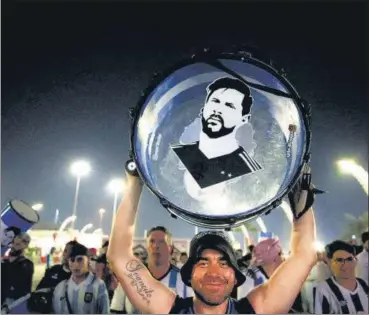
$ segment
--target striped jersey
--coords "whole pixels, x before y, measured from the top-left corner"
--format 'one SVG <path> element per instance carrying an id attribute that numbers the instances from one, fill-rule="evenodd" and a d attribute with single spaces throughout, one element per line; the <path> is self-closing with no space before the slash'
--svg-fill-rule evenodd
<path id="1" fill-rule="evenodd" d="M 69 301 L 71 310 L 73 314 L 105 314 L 109 313 L 109 299 L 107 290 L 104 281 L 98 278 L 90 272 L 86 279 L 82 283 L 77 284 L 70 278 L 59 283 L 54 290 L 53 299 L 53 312 L 56 314 L 71 314 L 68 308 L 67 301 L 67 296 Z"/>
<path id="2" fill-rule="evenodd" d="M 314 298 L 315 314 L 368 314 L 368 287 L 364 281 L 360 279 L 357 279 L 357 285 L 354 291 L 350 291 L 337 283 L 333 276 L 325 281 L 318 284 L 315 290 Z"/>
<path id="3" fill-rule="evenodd" d="M 174 291 L 179 296 L 183 298 L 191 297 L 194 295 L 192 289 L 184 284 L 181 277 L 179 269 L 175 266 L 171 265 L 168 271 L 164 276 L 157 280 L 161 282 L 168 287 Z M 117 311 L 121 311 L 125 310 L 126 314 L 137 314 L 141 312 L 135 308 L 130 302 L 124 291 L 120 284 L 115 290 L 111 305 L 111 310 Z"/>
<path id="4" fill-rule="evenodd" d="M 262 166 L 254 159 L 241 147 L 231 153 L 209 159 L 199 150 L 199 142 L 195 142 L 195 143 L 183 145 L 172 145 L 171 147 L 185 167 L 201 188 L 205 188 L 222 182 L 261 170 Z"/>

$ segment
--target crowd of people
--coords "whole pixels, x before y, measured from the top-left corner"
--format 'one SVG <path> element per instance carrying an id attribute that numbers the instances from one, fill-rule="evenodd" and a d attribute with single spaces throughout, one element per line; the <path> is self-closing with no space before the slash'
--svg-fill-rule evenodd
<path id="1" fill-rule="evenodd" d="M 33 263 L 23 255 L 30 241 L 28 233 L 22 233 L 15 237 L 9 255 L 2 260 L 1 300 L 3 313 L 12 312 L 13 306 L 23 302 L 30 313 L 87 314 L 105 314 L 109 313 L 126 314 L 149 313 L 174 314 L 242 314 L 261 313 L 266 314 L 289 313 L 344 314 L 368 314 L 368 283 L 369 231 L 361 235 L 361 247 L 342 240 L 336 240 L 327 245 L 323 252 L 317 252 L 314 246 L 315 236 L 315 225 L 312 205 L 314 200 L 310 187 L 300 185 L 308 194 L 297 193 L 298 199 L 290 199 L 295 219 L 292 226 L 290 252 L 284 254 L 280 240 L 276 237 L 266 239 L 248 247 L 248 252 L 235 251 L 225 233 L 213 230 L 200 232 L 191 241 L 189 254 L 185 252 L 178 256 L 173 255 L 172 235 L 169 229 L 162 226 L 153 227 L 146 235 L 147 257 L 132 251 L 135 220 L 142 184 L 137 177 L 128 175 L 129 181 L 126 196 L 118 211 L 110 240 L 103 243 L 100 250 L 95 252 L 74 240 L 65 245 L 61 264 L 49 265 L 37 288 L 32 292 Z M 301 198 L 305 198 L 303 207 L 299 209 Z"/>

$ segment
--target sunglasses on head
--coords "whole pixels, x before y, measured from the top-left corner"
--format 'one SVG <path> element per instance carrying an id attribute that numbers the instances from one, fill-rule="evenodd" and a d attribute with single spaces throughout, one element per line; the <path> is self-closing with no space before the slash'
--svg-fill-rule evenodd
<path id="1" fill-rule="evenodd" d="M 84 260 L 84 256 L 76 256 L 74 257 L 69 257 L 69 259 L 72 263 L 76 262 L 78 263 L 82 263 Z"/>
<path id="2" fill-rule="evenodd" d="M 349 263 L 354 261 L 356 259 L 353 257 L 349 257 L 345 258 L 336 258 L 335 260 L 336 262 L 341 263 L 349 262 Z"/>

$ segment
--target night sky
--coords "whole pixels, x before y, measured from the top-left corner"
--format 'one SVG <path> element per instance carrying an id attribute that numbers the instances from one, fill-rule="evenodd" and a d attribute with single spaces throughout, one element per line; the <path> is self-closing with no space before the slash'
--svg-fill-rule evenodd
<path id="1" fill-rule="evenodd" d="M 45 204 L 41 219 L 51 223 L 58 207 L 61 220 L 72 214 L 75 180 L 69 171 L 69 165 L 74 159 L 83 158 L 91 162 L 94 171 L 81 182 L 77 229 L 92 221 L 98 228 L 98 208 L 107 208 L 104 225 L 105 230 L 110 228 L 113 196 L 107 192 L 106 185 L 111 178 L 123 176 L 124 163 L 128 157 L 128 141 L 129 137 L 128 108 L 136 104 L 142 90 L 146 88 L 154 72 L 160 71 L 203 47 L 226 50 L 233 45 L 245 43 L 257 46 L 278 64 L 286 69 L 289 79 L 301 95 L 312 104 L 312 165 L 314 184 L 330 193 L 318 197 L 315 206 L 319 236 L 324 242 L 340 235 L 345 225 L 344 212 L 360 215 L 367 209 L 367 197 L 355 179 L 338 174 L 334 162 L 340 158 L 352 157 L 367 169 L 368 153 L 367 139 L 368 129 L 366 120 L 368 101 L 365 89 L 367 85 L 367 33 L 368 7 L 363 3 L 309 3 L 303 4 L 259 2 L 258 4 L 208 2 L 196 3 L 113 3 L 38 3 L 24 2 L 2 6 L 2 174 L 1 198 L 3 206 L 10 198 L 20 198 L 30 203 L 41 202 Z M 155 224 L 163 224 L 170 227 L 176 237 L 190 237 L 194 229 L 184 221 L 172 219 L 152 194 L 146 190 L 138 218 L 137 234 L 142 235 L 144 230 Z M 289 232 L 288 223 L 280 209 L 266 217 L 266 225 L 285 240 Z"/>

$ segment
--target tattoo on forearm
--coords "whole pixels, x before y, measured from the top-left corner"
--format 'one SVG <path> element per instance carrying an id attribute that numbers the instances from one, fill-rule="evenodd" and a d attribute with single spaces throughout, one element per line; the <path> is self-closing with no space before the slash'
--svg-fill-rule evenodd
<path id="1" fill-rule="evenodd" d="M 145 267 L 142 263 L 136 260 L 130 260 L 126 265 L 126 270 L 129 272 L 125 274 L 130 278 L 131 282 L 129 283 L 135 288 L 137 292 L 147 304 L 150 304 L 150 299 L 152 295 L 153 291 L 153 290 L 148 288 L 141 277 L 138 271 L 144 269 Z"/>

